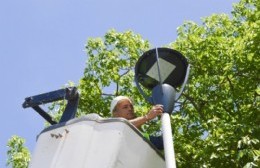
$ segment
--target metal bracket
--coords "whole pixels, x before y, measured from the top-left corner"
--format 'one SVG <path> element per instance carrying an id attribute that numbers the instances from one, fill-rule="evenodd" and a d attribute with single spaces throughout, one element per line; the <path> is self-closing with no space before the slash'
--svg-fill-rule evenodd
<path id="1" fill-rule="evenodd" d="M 75 117 L 77 110 L 79 99 L 79 94 L 76 87 L 69 87 L 67 88 L 58 90 L 46 93 L 33 96 L 27 97 L 22 105 L 24 109 L 25 108 L 31 107 L 38 113 L 47 121 L 52 125 L 57 124 L 57 122 L 53 120 L 52 116 L 50 115 L 42 109 L 39 105 L 40 105 L 60 100 L 65 99 L 67 100 L 67 104 L 59 122 L 59 123 L 68 121 L 69 120 Z"/>

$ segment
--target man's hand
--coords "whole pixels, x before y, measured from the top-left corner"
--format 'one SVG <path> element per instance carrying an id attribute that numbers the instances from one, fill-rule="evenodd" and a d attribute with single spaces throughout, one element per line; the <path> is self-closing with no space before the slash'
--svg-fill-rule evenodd
<path id="1" fill-rule="evenodd" d="M 146 114 L 146 118 L 147 120 L 151 120 L 158 116 L 162 115 L 162 114 L 164 110 L 163 109 L 163 105 L 158 105 L 160 104 L 153 106 L 151 110 Z"/>
<path id="2" fill-rule="evenodd" d="M 164 111 L 163 109 L 163 105 L 156 105 L 154 106 L 153 106 L 151 110 L 144 116 L 138 117 L 134 119 L 130 120 L 131 123 L 139 129 L 140 129 L 142 125 L 146 123 L 146 122 L 151 120 L 155 118 L 157 116 L 162 115 L 163 111 Z"/>

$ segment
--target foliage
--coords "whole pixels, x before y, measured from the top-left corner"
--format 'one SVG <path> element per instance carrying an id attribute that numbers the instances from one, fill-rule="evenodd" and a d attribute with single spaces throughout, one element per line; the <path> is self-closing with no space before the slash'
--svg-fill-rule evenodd
<path id="1" fill-rule="evenodd" d="M 24 168 L 28 167 L 30 159 L 30 155 L 29 150 L 25 147 L 24 146 L 25 141 L 23 138 L 16 136 L 12 136 L 8 141 L 7 147 L 9 148 L 7 152 L 8 158 L 7 162 L 7 166 L 12 166 L 12 168 Z"/>
<path id="2" fill-rule="evenodd" d="M 99 38 L 93 39 L 89 39 L 86 46 L 86 50 L 88 55 L 88 59 L 84 73 L 84 77 L 80 81 L 79 86 L 81 93 L 80 109 L 83 109 L 85 113 L 99 112 L 103 116 L 109 116 L 109 103 L 112 97 L 114 96 L 123 94 L 131 97 L 133 95 L 139 95 L 133 84 L 133 73 L 132 69 L 140 54 L 149 48 L 148 42 L 143 40 L 139 35 L 135 35 L 133 32 L 129 31 L 122 33 L 117 33 L 114 29 L 105 34 L 104 39 Z M 114 92 L 109 91 L 114 89 Z"/>
<path id="3" fill-rule="evenodd" d="M 189 58 L 192 68 L 189 84 L 185 93 L 183 94 L 181 110 L 176 113 L 173 117 L 174 125 L 173 123 L 176 150 L 178 157 L 178 162 L 180 167 L 256 167 L 259 163 L 259 122 L 259 96 L 260 92 L 259 83 L 259 62 L 260 22 L 259 3 L 256 1 L 247 1 L 243 0 L 234 6 L 233 19 L 231 19 L 226 15 L 213 15 L 204 19 L 202 25 L 198 25 L 192 22 L 188 22 L 178 28 L 178 39 L 169 46 L 180 51 Z"/>

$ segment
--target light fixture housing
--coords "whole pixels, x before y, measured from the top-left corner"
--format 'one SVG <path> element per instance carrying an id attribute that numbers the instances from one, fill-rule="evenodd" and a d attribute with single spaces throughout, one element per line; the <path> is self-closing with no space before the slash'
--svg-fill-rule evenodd
<path id="1" fill-rule="evenodd" d="M 159 60 L 160 70 L 162 82 L 161 84 L 165 83 L 170 85 L 176 89 L 183 84 L 185 78 L 188 65 L 188 63 L 185 57 L 179 52 L 175 50 L 167 48 L 157 48 Z M 135 69 L 135 78 L 136 82 L 138 82 L 144 87 L 150 90 L 152 90 L 156 85 L 160 84 L 159 75 L 155 73 L 158 72 L 158 71 L 156 63 L 157 59 L 156 53 L 156 49 L 151 49 L 143 54 L 139 59 L 136 64 Z"/>

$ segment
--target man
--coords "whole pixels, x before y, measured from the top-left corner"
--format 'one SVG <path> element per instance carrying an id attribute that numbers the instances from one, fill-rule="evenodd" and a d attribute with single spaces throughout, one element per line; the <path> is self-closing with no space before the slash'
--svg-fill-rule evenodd
<path id="1" fill-rule="evenodd" d="M 125 96 L 120 96 L 116 97 L 112 100 L 110 108 L 110 112 L 111 112 L 113 117 L 121 117 L 126 119 L 139 129 L 141 129 L 141 127 L 142 125 L 158 116 L 160 116 L 163 112 L 163 106 L 161 105 L 156 105 L 151 108 L 146 115 L 140 117 L 136 117 L 134 110 L 134 108 L 133 103 L 131 99 Z M 162 137 L 159 137 L 149 136 L 150 141 L 159 149 L 163 149 L 163 144 Z"/>

